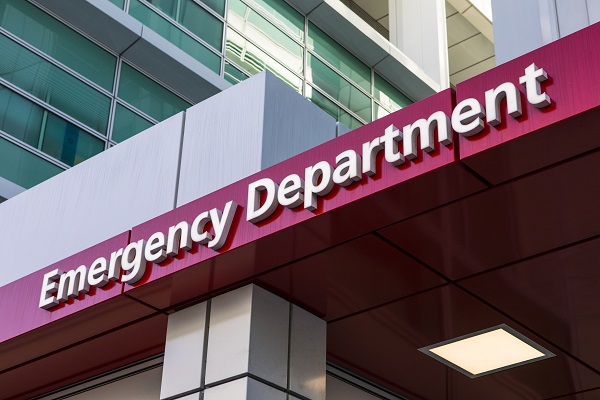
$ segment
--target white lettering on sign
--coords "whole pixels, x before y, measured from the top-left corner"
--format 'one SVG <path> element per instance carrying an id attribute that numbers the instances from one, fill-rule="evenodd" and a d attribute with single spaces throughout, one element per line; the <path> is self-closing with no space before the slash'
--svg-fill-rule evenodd
<path id="1" fill-rule="evenodd" d="M 256 224 L 271 216 L 279 206 L 293 209 L 300 207 L 315 212 L 318 207 L 318 199 L 329 194 L 336 185 L 346 187 L 363 179 L 377 175 L 377 156 L 383 151 L 385 161 L 397 167 L 417 158 L 418 150 L 428 153 L 434 152 L 436 145 L 452 145 L 453 130 L 466 137 L 474 136 L 483 130 L 486 122 L 493 127 L 502 124 L 501 103 L 506 100 L 506 113 L 516 120 L 522 115 L 521 93 L 513 83 L 506 82 L 485 92 L 485 108 L 476 98 L 468 98 L 460 102 L 454 109 L 451 117 L 440 111 L 433 112 L 427 119 L 422 118 L 401 128 L 391 125 L 384 130 L 383 135 L 363 143 L 359 152 L 349 149 L 337 154 L 334 166 L 326 161 L 319 161 L 305 168 L 303 175 L 289 174 L 278 184 L 269 178 L 261 178 L 248 185 L 246 216 L 248 222 Z M 111 281 L 119 281 L 131 285 L 140 281 L 145 274 L 147 263 L 159 264 L 183 251 L 190 251 L 195 243 L 216 250 L 222 248 L 228 237 L 238 205 L 230 200 L 221 211 L 215 208 L 198 214 L 191 224 L 182 221 L 170 227 L 167 232 L 155 232 L 146 239 L 141 239 L 113 252 L 107 258 L 99 257 L 89 267 L 82 265 L 66 272 L 56 269 L 44 274 L 39 307 L 48 310 L 75 297 L 89 292 L 92 287 L 101 288 Z M 538 109 L 551 105 L 551 98 L 541 89 L 541 83 L 548 79 L 547 72 L 531 63 L 519 79 L 519 83 L 524 85 L 527 101 Z M 210 224 L 213 230 L 205 229 Z"/>
<path id="2" fill-rule="evenodd" d="M 232 201 L 228 201 L 222 211 L 216 208 L 199 214 L 191 225 L 184 221 L 170 227 L 166 235 L 162 232 L 157 232 L 151 235 L 147 240 L 141 239 L 111 253 L 110 258 L 99 257 L 88 267 L 81 265 L 75 269 L 64 272 L 58 268 L 44 275 L 39 307 L 48 310 L 56 306 L 82 294 L 88 293 L 91 287 L 103 287 L 110 281 L 119 281 L 132 285 L 136 283 L 144 276 L 148 262 L 159 264 L 165 261 L 169 257 L 176 257 L 181 250 L 190 251 L 194 242 L 217 251 L 226 243 L 238 205 Z M 212 224 L 212 232 L 205 230 L 208 223 Z"/>
<path id="3" fill-rule="evenodd" d="M 271 216 L 279 205 L 292 209 L 302 205 L 306 210 L 317 211 L 317 200 L 330 192 L 335 184 L 344 187 L 363 179 L 363 175 L 370 176 L 377 175 L 376 162 L 379 152 L 383 151 L 385 161 L 395 166 L 403 165 L 406 159 L 411 160 L 417 158 L 417 144 L 420 143 L 420 150 L 429 153 L 434 151 L 436 143 L 435 137 L 437 131 L 437 142 L 448 147 L 452 142 L 452 130 L 466 137 L 474 136 L 482 131 L 485 126 L 484 118 L 489 125 L 498 126 L 502 121 L 500 113 L 501 101 L 506 100 L 507 114 L 516 119 L 522 116 L 521 93 L 513 83 L 507 82 L 485 92 L 485 109 L 476 98 L 468 98 L 460 102 L 453 111 L 451 118 L 441 111 L 433 112 L 428 119 L 420 119 L 399 129 L 393 125 L 388 126 L 382 136 L 362 144 L 361 155 L 353 150 L 347 150 L 336 156 L 335 167 L 325 161 L 320 161 L 304 170 L 304 179 L 296 174 L 289 175 L 283 179 L 280 185 L 268 178 L 263 178 L 248 185 L 247 221 L 255 224 Z M 543 108 L 551 104 L 551 98 L 542 91 L 540 83 L 548 79 L 547 73 L 532 63 L 518 80 L 526 89 L 527 101 L 536 107 Z"/>

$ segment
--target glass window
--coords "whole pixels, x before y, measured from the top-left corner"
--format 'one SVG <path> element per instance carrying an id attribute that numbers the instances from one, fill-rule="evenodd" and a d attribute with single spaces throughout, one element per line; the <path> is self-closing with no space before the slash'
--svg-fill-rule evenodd
<path id="1" fill-rule="evenodd" d="M 298 12 L 284 1 L 280 0 L 248 0 L 248 4 L 252 4 L 252 7 L 263 11 L 276 21 L 277 25 L 300 41 L 303 41 L 304 37 L 304 17 Z"/>
<path id="2" fill-rule="evenodd" d="M 216 18 L 198 4 L 191 0 L 146 0 L 166 14 L 172 19 L 182 25 L 212 46 L 220 51 L 222 49 L 223 23 Z"/>
<path id="3" fill-rule="evenodd" d="M 307 98 L 325 111 L 337 120 L 351 129 L 355 129 L 363 125 L 362 123 L 338 106 L 317 90 L 308 85 L 307 88 Z"/>
<path id="4" fill-rule="evenodd" d="M 116 61 L 115 57 L 87 39 L 26 1 L 20 0 L 1 0 L 0 5 L 0 25 L 9 31 L 100 86 L 107 90 L 112 91 Z"/>
<path id="5" fill-rule="evenodd" d="M 413 103 L 410 99 L 403 94 L 383 78 L 376 73 L 375 72 L 374 83 L 374 97 L 381 102 L 382 105 L 390 111 L 395 111 Z"/>
<path id="6" fill-rule="evenodd" d="M 112 135 L 112 141 L 121 142 L 152 126 L 153 124 L 120 104 L 117 104 L 116 107 Z"/>
<path id="7" fill-rule="evenodd" d="M 251 10 L 240 0 L 230 0 L 230 12 L 228 18 L 229 23 L 248 38 L 262 48 L 269 52 L 269 54 L 295 72 L 302 73 L 303 67 L 303 51 L 302 47 L 279 29 L 257 13 Z"/>
<path id="8" fill-rule="evenodd" d="M 122 9 L 124 8 L 124 0 L 108 0 L 110 1 L 118 7 Z"/>
<path id="9" fill-rule="evenodd" d="M 315 57 L 309 54 L 308 63 L 307 79 L 338 101 L 367 122 L 371 122 L 371 99 L 366 95 Z"/>
<path id="10" fill-rule="evenodd" d="M 76 126 L 50 113 L 49 112 L 44 132 L 43 144 L 41 150 L 53 157 L 71 166 L 75 165 L 99 153 L 104 150 L 104 142 L 97 138 L 82 130 Z"/>
<path id="11" fill-rule="evenodd" d="M 205 65 L 214 72 L 220 74 L 221 57 L 209 50 L 209 49 L 155 12 L 137 0 L 130 0 L 129 13 L 135 18 L 153 30 L 179 48 Z"/>
<path id="12" fill-rule="evenodd" d="M 297 91 L 301 93 L 302 85 L 302 80 L 271 57 L 235 32 L 230 29 L 227 32 L 227 38 L 226 53 L 229 58 L 249 73 L 253 75 L 265 69 L 270 71 Z"/>
<path id="13" fill-rule="evenodd" d="M 233 84 L 236 84 L 248 78 L 247 77 L 243 72 L 242 72 L 228 63 L 225 64 L 224 73 L 224 78 L 229 82 Z"/>
<path id="14" fill-rule="evenodd" d="M 42 182 L 63 171 L 63 169 L 16 145 L 0 137 L 0 175 L 5 178 L 27 189 L 28 189 Z"/>
<path id="15" fill-rule="evenodd" d="M 313 24 L 309 22 L 309 28 L 307 46 L 324 59 L 335 68 L 362 88 L 368 93 L 371 93 L 370 74 L 370 68 L 327 35 Z"/>
<path id="16" fill-rule="evenodd" d="M 106 134 L 110 107 L 110 99 L 96 90 L 66 72 L 51 64 L 5 36 L 0 35 L 0 47 L 2 51 L 2 57 L 0 57 L 0 76 L 43 101 L 53 106 L 101 133 Z"/>
<path id="17" fill-rule="evenodd" d="M 390 114 L 390 112 L 381 106 L 376 102 L 374 102 L 374 119 L 378 119 L 386 116 Z"/>
<path id="18" fill-rule="evenodd" d="M 219 15 L 224 16 L 225 4 L 225 0 L 199 0 L 203 3 L 212 9 L 219 14 Z"/>
<path id="19" fill-rule="evenodd" d="M 40 130 L 42 122 L 44 111 L 41 107 L 6 88 L 0 86 L 0 130 L 34 147 L 38 146 Z"/>
<path id="20" fill-rule="evenodd" d="M 118 92 L 118 96 L 133 106 L 159 121 L 161 121 L 187 108 L 191 105 L 143 74 L 126 64 L 122 63 Z"/>

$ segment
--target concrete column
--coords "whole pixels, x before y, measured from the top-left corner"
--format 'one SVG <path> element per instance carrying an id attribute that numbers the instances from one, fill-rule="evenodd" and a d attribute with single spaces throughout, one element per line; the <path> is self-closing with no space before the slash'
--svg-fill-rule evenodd
<path id="1" fill-rule="evenodd" d="M 255 285 L 249 285 L 172 314 L 169 318 L 161 390 L 161 399 L 248 400 L 277 400 L 300 399 L 325 400 L 326 325 L 323 320 Z"/>
<path id="2" fill-rule="evenodd" d="M 445 0 L 388 0 L 389 8 L 390 42 L 418 65 L 421 69 L 444 89 L 449 87 L 448 49 L 446 27 Z"/>

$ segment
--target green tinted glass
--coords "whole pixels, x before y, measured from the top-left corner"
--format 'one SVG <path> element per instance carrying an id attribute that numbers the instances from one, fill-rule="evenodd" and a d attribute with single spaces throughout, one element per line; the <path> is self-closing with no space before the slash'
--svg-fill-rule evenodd
<path id="1" fill-rule="evenodd" d="M 178 22 L 219 51 L 222 51 L 223 27 L 223 23 L 203 8 L 191 0 L 182 1 Z"/>
<path id="2" fill-rule="evenodd" d="M 28 189 L 42 182 L 63 171 L 63 169 L 0 137 L 0 176 Z"/>
<path id="3" fill-rule="evenodd" d="M 309 22 L 309 28 L 307 46 L 334 67 L 370 94 L 371 91 L 370 76 L 370 68 L 315 26 Z"/>
<path id="4" fill-rule="evenodd" d="M 249 73 L 253 75 L 265 69 L 270 71 L 297 91 L 301 93 L 302 84 L 302 80 L 267 54 L 246 40 L 240 35 L 230 29 L 227 33 L 226 53 L 229 58 Z"/>
<path id="5" fill-rule="evenodd" d="M 303 50 L 301 46 L 264 18 L 257 13 L 251 10 L 240 0 L 230 0 L 230 12 L 228 18 L 229 23 L 257 45 L 266 50 L 276 59 L 295 72 L 301 73 L 303 69 Z"/>
<path id="6" fill-rule="evenodd" d="M 225 0 L 201 0 L 201 2 L 208 6 L 220 15 L 224 17 L 225 4 Z"/>
<path id="7" fill-rule="evenodd" d="M 24 40 L 107 90 L 112 91 L 116 61 L 116 57 L 110 54 L 98 46 L 26 1 L 20 0 L 1 0 L 0 5 L 0 26 Z"/>
<path id="8" fill-rule="evenodd" d="M 159 121 L 161 121 L 179 112 L 188 108 L 190 104 L 186 102 L 157 83 L 123 62 L 121 69 L 120 79 L 118 89 L 118 96 L 133 106 Z"/>
<path id="9" fill-rule="evenodd" d="M 371 121 L 371 99 L 319 60 L 313 56 L 309 55 L 308 60 L 308 69 L 307 78 L 311 80 L 314 84 L 338 101 L 367 122 Z"/>
<path id="10" fill-rule="evenodd" d="M 375 99 L 379 100 L 384 107 L 391 111 L 395 111 L 413 103 L 409 98 L 404 95 L 383 78 L 375 73 L 374 82 L 374 95 Z"/>
<path id="11" fill-rule="evenodd" d="M 69 115 L 101 133 L 106 134 L 110 107 L 110 99 L 96 90 L 69 74 L 39 57 L 23 47 L 4 36 L 0 34 L 0 47 L 2 51 L 2 57 L 0 57 L 0 76 L 10 82 Z"/>
<path id="12" fill-rule="evenodd" d="M 4 87 L 0 86 L 0 129 L 18 139 L 34 147 L 38 147 L 39 135 L 44 112 L 42 108 L 28 100 Z"/>
<path id="13" fill-rule="evenodd" d="M 275 21 L 278 26 L 301 41 L 304 39 L 304 17 L 284 1 L 280 0 L 248 0 L 248 2 L 252 7 L 262 11 L 268 15 Z"/>
<path id="14" fill-rule="evenodd" d="M 326 97 L 317 90 L 308 85 L 307 88 L 307 93 L 306 97 L 333 117 L 351 129 L 357 128 L 363 125 L 362 123 L 348 113 Z"/>
<path id="15" fill-rule="evenodd" d="M 104 150 L 104 142 L 84 131 L 72 124 L 52 114 L 48 114 L 42 146 L 41 150 L 53 157 L 71 166 L 75 165 L 99 153 Z"/>
<path id="16" fill-rule="evenodd" d="M 134 17 L 182 50 L 202 63 L 214 72 L 220 74 L 220 68 L 221 58 L 199 42 L 193 38 L 152 10 L 137 0 L 130 0 L 129 13 Z"/>
<path id="17" fill-rule="evenodd" d="M 153 124 L 135 113 L 119 104 L 117 104 L 116 107 L 112 135 L 112 139 L 117 142 L 121 142 L 152 126 Z"/>
<path id="18" fill-rule="evenodd" d="M 375 102 L 374 105 L 374 119 L 378 119 L 386 116 L 390 114 L 390 112 Z"/>
<path id="19" fill-rule="evenodd" d="M 122 9 L 124 8 L 124 0 L 108 0 L 117 6 L 118 7 Z"/>
<path id="20" fill-rule="evenodd" d="M 227 63 L 225 64 L 224 73 L 224 78 L 229 82 L 233 84 L 236 84 L 248 78 L 247 77 L 247 76 L 236 68 L 231 65 Z"/>

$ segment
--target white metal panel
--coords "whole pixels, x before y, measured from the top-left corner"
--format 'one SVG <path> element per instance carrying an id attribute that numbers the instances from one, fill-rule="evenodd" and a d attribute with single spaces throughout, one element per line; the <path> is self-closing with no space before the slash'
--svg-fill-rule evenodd
<path id="1" fill-rule="evenodd" d="M 596 0 L 587 0 L 587 5 L 589 21 L 590 25 L 595 23 L 600 22 L 600 1 Z"/>
<path id="2" fill-rule="evenodd" d="M 230 382 L 206 389 L 204 392 L 204 400 L 286 400 L 286 394 L 283 392 L 250 378 L 241 378 Z"/>
<path id="3" fill-rule="evenodd" d="M 560 35 L 562 37 L 577 31 L 589 25 L 588 10 L 586 0 L 556 0 L 556 5 Z"/>
<path id="4" fill-rule="evenodd" d="M 162 380 L 160 395 L 161 399 L 177 395 L 200 388 L 201 384 L 204 350 L 206 311 L 206 303 L 200 303 L 169 315 L 164 360 Z"/>
<path id="5" fill-rule="evenodd" d="M 291 312 L 290 352 L 289 373 L 289 389 L 312 400 L 325 400 L 326 386 L 326 322 L 312 314 L 294 305 Z"/>
<path id="6" fill-rule="evenodd" d="M 0 216 L 4 229 L 0 230 L 0 250 L 4 255 L 0 268 L 0 286 L 24 276 L 123 232 L 136 225 L 172 209 L 174 205 L 175 191 L 183 117 L 180 113 L 104 152 L 0 204 Z"/>
<path id="7" fill-rule="evenodd" d="M 336 133 L 336 124 L 334 119 L 270 73 L 264 72 L 248 79 L 221 93 L 189 109 L 186 113 L 186 118 L 177 204 L 182 205 L 295 155 L 335 137 Z"/>

